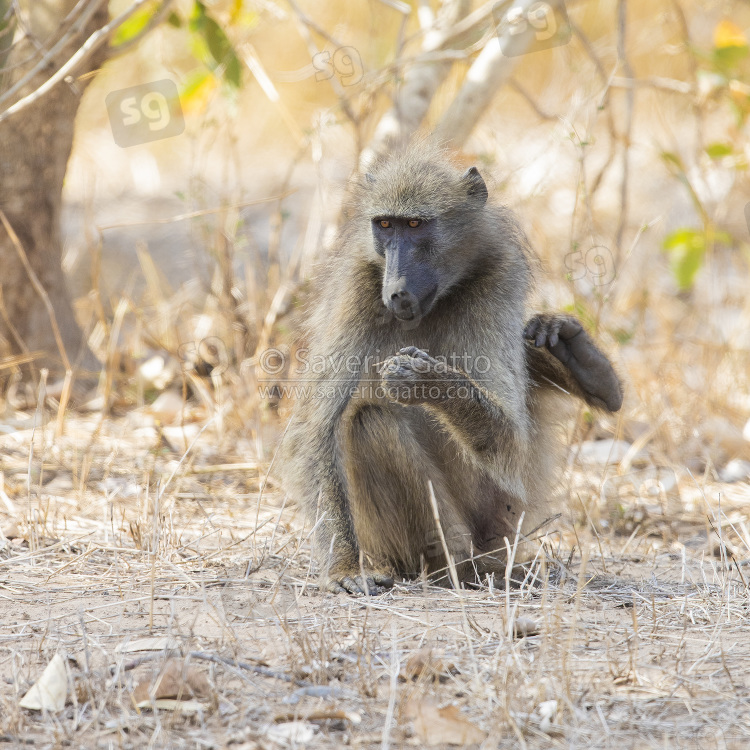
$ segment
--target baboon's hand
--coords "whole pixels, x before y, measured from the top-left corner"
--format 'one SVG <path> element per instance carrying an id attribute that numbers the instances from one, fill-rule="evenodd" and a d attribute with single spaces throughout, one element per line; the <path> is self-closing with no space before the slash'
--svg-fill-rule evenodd
<path id="1" fill-rule="evenodd" d="M 537 348 L 546 346 L 547 350 L 563 364 L 584 391 L 598 399 L 611 411 L 616 411 L 621 407 L 623 397 L 621 384 L 609 360 L 597 347 L 576 317 L 560 314 L 540 314 L 533 317 L 525 326 L 524 337 L 532 341 Z"/>
<path id="2" fill-rule="evenodd" d="M 378 595 L 393 586 L 394 582 L 392 577 L 382 573 L 366 570 L 364 580 L 361 574 L 351 570 L 351 575 L 342 574 L 329 576 L 325 583 L 325 589 L 332 593 L 347 593 L 355 595 Z"/>
<path id="3" fill-rule="evenodd" d="M 401 349 L 398 354 L 385 360 L 381 369 L 382 384 L 391 400 L 403 404 L 411 404 L 424 403 L 430 400 L 430 389 L 436 385 L 436 379 L 441 368 L 441 364 L 425 352 L 412 346 Z"/>
<path id="4" fill-rule="evenodd" d="M 561 338 L 564 343 L 572 344 L 574 340 L 579 334 L 583 334 L 583 340 L 591 340 L 576 317 L 560 314 L 539 314 L 532 317 L 526 325 L 524 331 L 524 338 L 534 341 L 535 346 L 539 348 L 546 345 L 555 356 L 566 365 L 571 353 L 566 348 L 558 346 Z"/>

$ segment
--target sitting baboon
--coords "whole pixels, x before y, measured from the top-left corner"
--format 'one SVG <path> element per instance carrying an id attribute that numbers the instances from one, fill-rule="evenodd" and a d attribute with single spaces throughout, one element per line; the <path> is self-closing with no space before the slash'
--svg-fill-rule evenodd
<path id="1" fill-rule="evenodd" d="M 393 574 L 411 575 L 443 569 L 446 562 L 432 507 L 433 491 L 446 544 L 463 580 L 505 570 L 505 538 L 513 543 L 523 513 L 522 535 L 548 517 L 562 447 L 554 429 L 557 411 L 552 399 L 566 391 L 611 412 L 620 408 L 623 391 L 613 368 L 575 318 L 557 315 L 537 315 L 523 328 L 531 278 L 527 242 L 508 208 L 489 204 L 486 184 L 475 167 L 461 174 L 439 147 L 423 142 L 378 161 L 369 172 L 354 179 L 339 235 L 315 282 L 314 306 L 308 319 L 305 396 L 298 400 L 284 443 L 286 489 L 303 505 L 315 527 L 315 543 L 323 584 L 333 592 L 376 593 L 393 584 Z"/>

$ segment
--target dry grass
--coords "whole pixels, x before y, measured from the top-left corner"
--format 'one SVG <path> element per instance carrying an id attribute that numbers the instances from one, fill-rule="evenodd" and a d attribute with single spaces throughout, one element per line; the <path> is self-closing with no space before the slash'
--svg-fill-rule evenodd
<path id="1" fill-rule="evenodd" d="M 750 643 L 747 638 L 750 485 L 715 483 L 730 458 L 750 459 L 742 425 L 750 418 L 746 201 L 747 132 L 727 103 L 731 84 L 704 95 L 698 86 L 722 11 L 696 2 L 650 4 L 628 1 L 628 25 L 585 4 L 570 4 L 580 31 L 568 46 L 519 61 L 512 86 L 504 87 L 468 147 L 499 198 L 517 210 L 543 262 L 537 308 L 572 309 L 613 352 L 628 385 L 623 415 L 614 422 L 580 414 L 573 427 L 563 515 L 546 537 L 533 575 L 518 589 L 496 580 L 482 589 L 455 591 L 412 580 L 374 599 L 325 596 L 317 590 L 306 530 L 268 471 L 290 405 L 266 403 L 258 396 L 259 354 L 287 342 L 292 304 L 337 218 L 337 185 L 354 162 L 354 151 L 390 101 L 390 72 L 369 76 L 346 94 L 363 127 L 351 129 L 336 93 L 308 78 L 287 85 L 282 94 L 308 138 L 302 149 L 283 128 L 277 112 L 249 84 L 236 113 L 217 96 L 188 118 L 189 134 L 154 146 L 165 184 L 186 194 L 177 207 L 142 198 L 137 210 L 168 234 L 140 234 L 118 191 L 109 207 L 85 205 L 86 263 L 77 311 L 105 368 L 96 402 L 60 416 L 53 383 L 46 397 L 10 378 L 3 381 L 0 460 L 0 747 L 143 748 L 418 747 L 473 743 L 484 748 L 742 748 L 750 746 Z M 166 76 L 160 62 L 166 33 L 149 49 L 117 62 L 90 87 L 81 115 L 90 125 L 72 162 L 82 182 L 121 186 L 138 164 L 114 144 L 100 104 L 109 90 Z M 331 3 L 317 20 L 359 50 L 370 73 L 392 59 L 397 22 Z M 679 292 L 661 242 L 677 228 L 727 230 L 732 242 L 709 245 L 693 288 Z M 271 72 L 309 67 L 309 53 L 291 17 L 265 24 L 255 38 L 259 55 Z M 37 712 L 18 705 L 56 653 L 64 656 L 67 703 L 60 712 Z M 626 456 L 586 463 L 585 451 L 605 439 L 630 443 Z M 603 284 L 596 266 L 579 275 L 586 252 L 603 245 L 615 278 Z M 436 111 L 455 93 L 466 66 L 449 79 Z M 680 155 L 684 173 L 665 167 L 663 152 Z M 731 145 L 732 157 L 709 156 L 710 143 Z M 184 277 L 164 278 L 176 254 Z M 747 11 L 733 7 L 737 23 L 747 25 Z M 192 258 L 186 247 L 205 249 L 205 257 Z M 683 94 L 659 86 L 685 83 Z"/>
<path id="2" fill-rule="evenodd" d="M 719 493 L 722 487 L 681 481 L 681 516 L 672 518 L 667 504 L 629 503 L 634 526 L 600 523 L 610 511 L 596 493 L 603 469 L 573 472 L 570 485 L 589 511 L 578 519 L 564 518 L 546 540 L 534 584 L 506 589 L 505 580 L 474 591 L 437 588 L 423 581 L 401 582 L 388 594 L 371 600 L 321 595 L 312 579 L 307 535 L 270 481 L 259 501 L 263 472 L 217 466 L 217 431 L 211 423 L 186 451 L 171 449 L 156 431 L 133 430 L 133 412 L 123 417 L 70 416 L 64 437 L 54 439 L 54 424 L 24 425 L 2 438 L 4 485 L 2 527 L 8 539 L 0 540 L 0 738 L 11 746 L 138 747 L 421 747 L 440 740 L 483 739 L 482 747 L 745 747 L 748 741 L 748 591 L 743 560 L 749 556 L 743 518 L 750 495 L 746 486 Z M 142 696 L 172 656 L 184 675 L 205 674 L 209 683 L 197 701 L 179 703 L 187 712 L 134 705 L 134 690 Z M 67 658 L 68 704 L 59 714 L 20 709 L 19 701 L 56 652 Z M 241 462 L 240 452 L 221 454 L 221 464 Z"/>

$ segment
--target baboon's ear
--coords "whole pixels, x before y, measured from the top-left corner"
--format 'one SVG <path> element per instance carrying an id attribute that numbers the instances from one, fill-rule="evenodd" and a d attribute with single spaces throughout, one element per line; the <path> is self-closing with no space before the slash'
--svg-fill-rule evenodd
<path id="1" fill-rule="evenodd" d="M 476 204 L 479 207 L 486 203 L 488 196 L 488 191 L 484 180 L 475 166 L 471 166 L 461 178 L 463 184 L 466 186 L 467 194 L 471 202 Z"/>
<path id="2" fill-rule="evenodd" d="M 376 180 L 374 176 L 370 173 L 365 173 L 365 180 L 368 185 L 370 185 L 374 184 Z"/>

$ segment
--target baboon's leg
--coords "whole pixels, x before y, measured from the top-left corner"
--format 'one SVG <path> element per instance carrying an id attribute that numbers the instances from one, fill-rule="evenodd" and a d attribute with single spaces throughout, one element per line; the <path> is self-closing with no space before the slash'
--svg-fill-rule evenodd
<path id="1" fill-rule="evenodd" d="M 428 481 L 432 483 L 438 506 L 441 524 L 450 554 L 458 561 L 468 559 L 472 547 L 471 532 L 464 520 L 463 509 L 451 493 L 441 468 L 429 450 L 429 441 L 423 437 L 425 416 L 416 411 L 389 404 L 361 406 L 346 422 L 345 450 L 347 457 L 347 480 L 354 527 L 362 549 L 380 565 L 386 560 L 399 573 L 410 575 L 418 574 L 423 564 L 431 572 L 445 567 L 446 563 L 429 496 Z M 442 431 L 440 425 L 432 421 L 431 432 Z"/>
<path id="2" fill-rule="evenodd" d="M 536 385 L 543 388 L 558 386 L 579 397 L 592 406 L 615 413 L 622 406 L 623 392 L 621 383 L 612 365 L 575 317 L 562 314 L 541 314 L 533 317 L 524 328 L 524 337 L 534 343 L 527 343 L 526 352 L 529 375 Z"/>
<path id="3" fill-rule="evenodd" d="M 321 582 L 327 590 L 337 593 L 345 591 L 355 594 L 368 590 L 372 593 L 380 593 L 380 586 L 389 587 L 394 581 L 380 570 L 365 569 L 366 580 L 362 580 L 359 556 L 360 549 L 352 518 L 347 492 L 344 461 L 341 449 L 338 425 L 347 408 L 352 382 L 335 380 L 335 373 L 326 372 L 311 386 L 313 395 L 300 403 L 288 431 L 285 450 L 290 458 L 287 470 L 287 481 L 305 506 L 309 516 L 318 524 L 314 539 L 315 554 L 323 567 Z M 328 392 L 322 387 L 331 381 L 337 384 L 329 397 L 320 396 Z"/>

